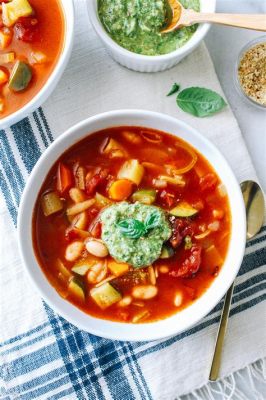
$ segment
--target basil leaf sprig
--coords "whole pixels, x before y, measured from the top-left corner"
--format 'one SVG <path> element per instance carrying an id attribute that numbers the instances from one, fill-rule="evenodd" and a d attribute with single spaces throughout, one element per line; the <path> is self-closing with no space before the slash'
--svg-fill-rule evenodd
<path id="1" fill-rule="evenodd" d="M 137 239 L 141 237 L 146 235 L 151 230 L 159 226 L 160 224 L 160 216 L 156 213 L 151 213 L 151 214 L 147 216 L 144 222 L 142 222 L 138 220 L 133 218 L 129 218 L 119 221 L 116 225 L 120 230 L 121 234 L 128 237 L 132 239 Z"/>
<path id="2" fill-rule="evenodd" d="M 159 226 L 160 224 L 160 215 L 158 213 L 154 212 L 152 213 L 146 217 L 145 222 L 144 221 L 146 231 L 153 229 Z"/>
<path id="3" fill-rule="evenodd" d="M 170 96 L 178 92 L 180 88 L 180 85 L 176 83 L 174 83 L 168 94 L 165 96 Z"/>
<path id="4" fill-rule="evenodd" d="M 118 222 L 116 225 L 120 230 L 120 231 L 123 235 L 133 239 L 137 239 L 145 234 L 145 227 L 144 223 L 138 220 L 132 218 L 128 218 Z"/>
<path id="5" fill-rule="evenodd" d="M 223 98 L 216 92 L 206 88 L 198 87 L 189 87 L 179 92 L 176 98 L 177 105 L 185 112 L 193 115 L 197 117 L 204 117 L 212 115 L 222 110 L 227 104 Z M 171 89 L 167 95 L 168 96 L 178 92 L 180 88 L 180 85 L 174 83 Z"/>
<path id="6" fill-rule="evenodd" d="M 214 114 L 223 109 L 226 105 L 226 103 L 222 97 L 217 93 L 209 89 L 197 87 L 191 87 L 183 90 L 179 93 L 176 100 L 179 107 L 184 111 L 193 115 L 197 117 L 205 117 Z"/>

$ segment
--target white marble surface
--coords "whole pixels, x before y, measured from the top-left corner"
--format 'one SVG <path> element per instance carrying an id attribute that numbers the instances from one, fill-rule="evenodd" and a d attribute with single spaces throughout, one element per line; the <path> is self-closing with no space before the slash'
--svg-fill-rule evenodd
<path id="1" fill-rule="evenodd" d="M 212 27 L 209 32 L 206 39 L 207 46 L 210 52 L 220 81 L 229 102 L 237 119 L 245 139 L 264 191 L 266 192 L 266 110 L 258 109 L 254 106 L 247 103 L 239 96 L 234 85 L 234 69 L 237 58 L 242 47 L 246 45 L 249 41 L 259 36 L 265 35 L 266 39 L 266 32 L 256 32 L 249 30 L 227 27 L 217 26 Z M 217 12 L 248 13 L 266 13 L 266 0 L 217 0 Z M 227 132 L 224 132 L 224 137 L 226 141 Z"/>

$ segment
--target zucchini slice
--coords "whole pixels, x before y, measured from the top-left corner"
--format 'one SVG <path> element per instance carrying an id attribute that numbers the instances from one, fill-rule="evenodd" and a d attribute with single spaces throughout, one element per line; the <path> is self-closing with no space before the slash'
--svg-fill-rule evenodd
<path id="1" fill-rule="evenodd" d="M 107 282 L 98 287 L 96 287 L 90 290 L 90 294 L 92 298 L 99 307 L 104 310 L 105 309 L 109 307 L 113 304 L 121 300 L 123 296 L 109 283 Z"/>
<path id="2" fill-rule="evenodd" d="M 30 66 L 26 63 L 22 61 L 17 61 L 14 66 L 9 80 L 9 88 L 14 91 L 17 92 L 21 91 L 27 88 L 32 78 L 32 70 Z"/>
<path id="3" fill-rule="evenodd" d="M 8 27 L 12 26 L 13 25 L 22 17 L 27 17 L 33 14 L 33 9 L 28 1 L 29 0 L 13 0 L 9 2 L 5 2 L 1 4 L 2 8 L 2 14 L 3 24 Z"/>
<path id="4" fill-rule="evenodd" d="M 170 210 L 170 214 L 174 215 L 174 216 L 183 218 L 190 217 L 194 216 L 198 214 L 199 210 L 198 210 L 194 208 L 189 204 L 185 202 L 180 202 L 177 206 Z"/>
<path id="5" fill-rule="evenodd" d="M 140 203 L 150 205 L 154 203 L 156 199 L 156 191 L 151 189 L 152 190 L 146 189 L 148 190 L 142 189 L 141 190 L 137 190 L 132 196 L 132 199 L 134 202 L 139 201 Z"/>
<path id="6" fill-rule="evenodd" d="M 75 264 L 71 269 L 71 271 L 79 275 L 84 276 L 85 276 L 89 269 L 90 269 L 91 265 L 87 264 L 89 263 L 84 262 L 84 263 Z"/>
<path id="7" fill-rule="evenodd" d="M 71 293 L 72 294 L 81 301 L 84 302 L 85 300 L 85 288 L 83 282 L 78 279 L 79 278 L 73 277 L 70 281 L 68 287 L 68 288 Z"/>
<path id="8" fill-rule="evenodd" d="M 164 244 L 162 248 L 162 251 L 160 257 L 162 259 L 167 259 L 173 256 L 174 255 L 174 251 L 172 247 L 166 244 Z"/>

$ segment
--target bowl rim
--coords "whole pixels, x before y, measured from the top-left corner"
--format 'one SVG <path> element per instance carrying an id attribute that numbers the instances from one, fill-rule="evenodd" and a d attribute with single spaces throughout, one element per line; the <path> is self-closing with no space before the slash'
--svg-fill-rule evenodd
<path id="1" fill-rule="evenodd" d="M 26 117 L 32 112 L 42 105 L 47 99 L 53 91 L 62 75 L 71 55 L 73 45 L 74 33 L 74 27 L 75 13 L 73 0 L 63 1 L 65 0 L 60 0 L 59 6 L 61 7 L 65 24 L 65 28 L 63 45 L 56 64 L 53 69 L 51 74 L 38 93 L 27 103 L 24 106 L 13 113 L 1 119 L 0 120 L 0 129 L 7 128 Z"/>
<path id="2" fill-rule="evenodd" d="M 176 50 L 172 52 L 162 55 L 152 56 L 135 53 L 124 48 L 115 42 L 108 34 L 104 28 L 101 22 L 95 9 L 95 3 L 99 0 L 86 0 L 89 15 L 91 23 L 99 37 L 100 37 L 106 46 L 111 48 L 114 51 L 120 54 L 120 56 L 125 57 L 132 60 L 143 62 L 147 62 L 151 64 L 155 64 L 159 61 L 169 61 L 189 52 L 192 49 L 204 38 L 210 28 L 211 24 L 207 23 L 200 24 L 196 31 L 192 36 L 183 46 Z M 216 4 L 217 0 L 200 0 L 201 5 L 204 2 L 208 7 L 208 12 L 215 12 L 216 8 Z"/>
<path id="3" fill-rule="evenodd" d="M 256 107 L 256 108 L 261 110 L 266 109 L 266 105 L 260 104 L 262 103 L 257 102 L 247 95 L 243 89 L 241 83 L 240 85 L 238 70 L 241 61 L 245 53 L 253 47 L 261 43 L 266 42 L 266 34 L 257 37 L 248 42 L 243 46 L 239 52 L 239 53 L 235 62 L 234 73 L 234 80 L 235 86 L 239 95 L 247 102 L 245 103 L 251 104 Z"/>
<path id="4" fill-rule="evenodd" d="M 231 168 L 219 150 L 207 139 L 196 130 L 182 121 L 164 114 L 150 111 L 136 110 L 116 110 L 90 117 L 69 128 L 66 132 L 58 137 L 41 156 L 34 168 L 30 176 L 23 193 L 19 209 L 18 222 L 18 237 L 19 249 L 22 261 L 30 279 L 48 305 L 67 320 L 79 328 L 98 336 L 110 339 L 130 341 L 144 341 L 155 340 L 169 337 L 185 331 L 197 323 L 211 311 L 224 295 L 234 280 L 240 267 L 244 254 L 246 239 L 246 217 L 243 199 L 240 188 Z M 60 297 L 47 279 L 39 265 L 33 249 L 32 240 L 24 240 L 28 236 L 32 237 L 32 217 L 37 195 L 42 185 L 42 180 L 47 174 L 52 165 L 64 151 L 93 132 L 112 126 L 120 126 L 124 123 L 113 124 L 109 121 L 120 119 L 127 121 L 134 119 L 145 119 L 154 120 L 156 124 L 161 123 L 176 126 L 177 130 L 182 130 L 181 138 L 187 141 L 195 147 L 192 141 L 197 141 L 207 148 L 213 154 L 213 158 L 221 163 L 220 169 L 229 181 L 231 186 L 227 186 L 227 181 L 222 180 L 227 189 L 231 190 L 233 196 L 229 198 L 232 217 L 231 237 L 227 257 L 219 275 L 205 292 L 190 306 L 168 318 L 149 323 L 136 324 L 115 322 L 96 318 L 86 314 L 75 306 Z M 98 129 L 92 128 L 96 124 L 100 125 Z M 166 129 L 170 133 L 177 136 L 177 134 Z M 137 125 L 129 122 L 128 126 Z M 206 156 L 200 148 L 199 152 Z M 152 123 L 148 124 L 146 126 L 152 127 Z M 190 136 L 191 140 L 184 138 Z M 214 169 L 213 163 L 209 160 Z"/>

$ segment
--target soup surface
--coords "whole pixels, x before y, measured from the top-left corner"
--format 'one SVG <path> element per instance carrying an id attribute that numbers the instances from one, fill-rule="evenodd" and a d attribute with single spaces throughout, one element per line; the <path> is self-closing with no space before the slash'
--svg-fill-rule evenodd
<path id="1" fill-rule="evenodd" d="M 49 0 L 49 8 L 46 0 L 13 0 L 9 2 L 5 0 L 0 7 L 0 117 L 0 119 L 20 109 L 32 99 L 40 90 L 46 82 L 55 66 L 61 51 L 63 45 L 64 35 L 64 19 L 59 0 Z"/>
<path id="2" fill-rule="evenodd" d="M 138 127 L 118 127 L 101 131 L 89 136 L 69 149 L 52 167 L 43 184 L 36 202 L 33 218 L 33 242 L 38 261 L 47 278 L 61 296 L 89 314 L 99 318 L 132 323 L 152 321 L 165 318 L 188 306 L 203 294 L 219 273 L 225 259 L 230 236 L 230 212 L 228 200 L 224 187 L 216 173 L 204 157 L 189 145 L 176 137 L 159 131 Z"/>

